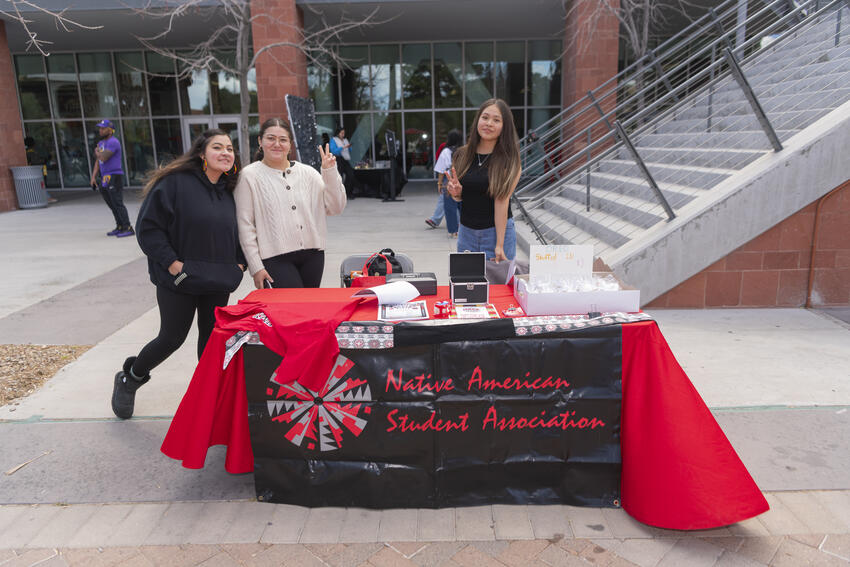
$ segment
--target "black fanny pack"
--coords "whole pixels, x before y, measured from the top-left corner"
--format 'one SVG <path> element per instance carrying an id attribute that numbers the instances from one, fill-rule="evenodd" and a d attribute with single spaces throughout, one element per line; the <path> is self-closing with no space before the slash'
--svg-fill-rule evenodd
<path id="1" fill-rule="evenodd" d="M 173 278 L 173 290 L 186 294 L 231 293 L 240 285 L 243 275 L 242 270 L 234 263 L 220 263 L 195 260 L 185 260 L 181 273 Z"/>

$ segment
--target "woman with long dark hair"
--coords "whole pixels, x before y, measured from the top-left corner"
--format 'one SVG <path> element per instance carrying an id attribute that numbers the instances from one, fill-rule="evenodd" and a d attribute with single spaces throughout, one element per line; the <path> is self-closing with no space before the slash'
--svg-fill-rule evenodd
<path id="1" fill-rule="evenodd" d="M 486 101 L 480 106 L 473 122 L 474 126 L 466 144 L 455 152 L 451 170 L 446 173 L 448 180 L 447 190 L 455 201 L 462 201 L 457 251 L 485 252 L 486 258 L 497 261 L 514 259 L 516 251 L 516 236 L 510 203 L 510 198 L 518 183 L 521 172 L 519 143 L 510 108 L 502 99 L 494 98 Z"/>
<path id="2" fill-rule="evenodd" d="M 257 288 L 320 287 L 324 265 L 324 251 L 327 235 L 327 216 L 340 214 L 346 206 L 346 195 L 335 159 L 328 147 L 318 147 L 322 159 L 321 174 L 312 167 L 289 159 L 293 136 L 289 123 L 279 118 L 272 118 L 262 124 L 259 136 L 259 149 L 254 162 L 243 169 L 234 193 L 236 205 L 240 241 L 248 263 L 248 267 Z"/>
<path id="3" fill-rule="evenodd" d="M 160 318 L 160 332 L 137 355 L 126 359 L 121 370 L 115 375 L 111 407 L 118 418 L 127 419 L 133 415 L 136 390 L 150 380 L 150 372 L 183 344 L 197 311 L 198 337 L 197 353 L 200 357 L 213 329 L 215 307 L 228 305 L 229 294 L 239 286 L 246 263 L 239 244 L 233 193 L 237 181 L 238 161 L 230 137 L 223 130 L 211 129 L 199 136 L 186 153 L 152 173 L 143 190 L 144 200 L 136 222 L 137 239 L 148 260 L 150 279 L 155 286 Z"/>

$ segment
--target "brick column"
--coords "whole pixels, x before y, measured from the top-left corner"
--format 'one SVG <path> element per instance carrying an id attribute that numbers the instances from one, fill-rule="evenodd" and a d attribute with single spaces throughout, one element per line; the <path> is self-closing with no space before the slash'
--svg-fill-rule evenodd
<path id="1" fill-rule="evenodd" d="M 259 56 L 256 66 L 256 73 L 258 104 L 260 123 L 271 117 L 280 117 L 287 118 L 285 94 L 308 97 L 306 56 L 295 47 L 275 47 Z M 255 53 L 263 47 L 277 42 L 286 41 L 296 43 L 301 41 L 303 26 L 303 15 L 295 0 L 252 0 L 251 5 L 252 16 L 256 18 L 252 24 L 253 46 Z"/>
<path id="2" fill-rule="evenodd" d="M 565 49 L 563 61 L 563 101 L 564 109 L 585 98 L 571 114 L 577 117 L 563 126 L 562 135 L 564 140 L 570 139 L 601 117 L 597 109 L 586 98 L 587 93 L 617 74 L 618 66 L 619 38 L 619 23 L 617 17 L 607 8 L 602 6 L 602 0 L 572 0 L 570 11 L 566 20 L 564 41 Z M 583 150 L 587 144 L 585 135 L 565 148 L 559 159 L 565 160 L 576 151 Z M 595 97 L 605 113 L 617 106 L 616 91 L 607 97 Z M 608 127 L 603 124 L 593 129 L 594 140 L 610 132 Z M 605 0 L 604 4 L 619 8 L 619 0 Z M 571 170 L 584 162 L 584 155 L 573 163 Z M 606 146 L 597 149 L 596 154 L 605 150 Z M 614 117 L 608 117 L 609 122 L 613 123 Z"/>
<path id="3" fill-rule="evenodd" d="M 600 6 L 599 0 L 573 0 L 575 7 L 570 13 L 566 23 L 564 43 L 565 47 L 563 70 L 564 108 L 586 95 L 588 91 L 600 85 L 617 73 L 619 46 L 619 23 L 615 15 Z M 619 0 L 606 0 L 607 4 L 619 7 Z M 605 101 L 610 108 L 610 101 Z"/>
<path id="4" fill-rule="evenodd" d="M 14 69 L 6 35 L 5 23 L 0 19 L 0 124 L 3 124 L 5 143 L 0 144 L 0 211 L 10 211 L 18 208 L 13 179 L 9 167 L 27 165 L 23 131 L 18 105 L 18 97 Z"/>

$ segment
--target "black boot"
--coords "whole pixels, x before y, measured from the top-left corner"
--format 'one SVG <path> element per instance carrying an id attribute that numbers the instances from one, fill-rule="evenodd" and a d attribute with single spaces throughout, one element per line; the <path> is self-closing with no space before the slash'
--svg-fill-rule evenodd
<path id="1" fill-rule="evenodd" d="M 113 411 L 116 416 L 122 419 L 128 419 L 132 417 L 134 409 L 135 394 L 136 390 L 150 380 L 150 374 L 148 374 L 141 380 L 137 380 L 131 376 L 131 369 L 136 357 L 130 357 L 125 360 L 122 370 L 115 374 L 113 393 L 111 402 Z"/>

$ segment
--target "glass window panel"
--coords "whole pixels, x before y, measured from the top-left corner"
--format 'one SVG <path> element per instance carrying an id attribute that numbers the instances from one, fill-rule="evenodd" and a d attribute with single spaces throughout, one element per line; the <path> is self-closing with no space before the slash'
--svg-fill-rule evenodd
<path id="1" fill-rule="evenodd" d="M 321 65 L 314 63 L 310 63 L 307 68 L 307 75 L 309 95 L 313 100 L 316 112 L 330 112 L 339 110 L 338 97 L 338 79 L 335 67 L 332 62 L 325 59 L 321 61 Z"/>
<path id="2" fill-rule="evenodd" d="M 85 118 L 94 118 L 113 117 L 117 115 L 117 102 L 113 77 L 111 58 L 108 53 L 77 54 L 78 62 L 80 89 L 83 102 L 83 110 Z"/>
<path id="3" fill-rule="evenodd" d="M 464 126 L 463 125 L 463 111 L 448 111 L 444 112 L 435 112 L 435 161 L 437 149 L 447 141 L 447 137 L 449 130 L 456 129 L 463 135 Z"/>
<path id="4" fill-rule="evenodd" d="M 402 47 L 402 71 L 404 108 L 431 108 L 432 104 L 431 71 L 431 49 L 430 44 L 407 44 Z"/>
<path id="5" fill-rule="evenodd" d="M 399 49 L 397 45 L 371 46 L 371 66 L 372 100 L 373 108 L 382 110 L 401 109 L 402 78 L 399 57 Z"/>
<path id="6" fill-rule="evenodd" d="M 317 133 L 317 140 L 323 140 L 323 134 L 327 134 L 329 140 L 320 142 L 323 144 L 329 144 L 331 138 L 338 122 L 338 115 L 333 114 L 316 115 Z"/>
<path id="7" fill-rule="evenodd" d="M 48 78 L 51 98 L 55 115 L 64 118 L 81 118 L 81 107 L 79 93 L 77 87 L 77 76 L 73 56 L 69 54 L 55 54 L 47 58 Z"/>
<path id="8" fill-rule="evenodd" d="M 528 74 L 529 79 L 528 92 L 528 106 L 560 106 L 562 81 L 561 74 L 561 42 L 556 40 L 540 40 L 528 42 L 529 53 Z"/>
<path id="9" fill-rule="evenodd" d="M 228 72 L 221 70 L 209 72 L 210 89 L 213 105 L 213 112 L 216 114 L 239 114 L 241 105 L 240 100 L 240 86 L 238 77 Z M 235 67 L 235 52 L 225 52 L 218 55 L 228 66 Z"/>
<path id="10" fill-rule="evenodd" d="M 50 118 L 50 111 L 43 59 L 41 55 L 16 55 L 15 60 L 17 72 L 17 78 L 22 115 L 24 119 Z"/>
<path id="11" fill-rule="evenodd" d="M 179 119 L 153 119 L 153 126 L 154 138 L 156 146 L 156 155 L 157 161 L 160 166 L 168 163 L 178 156 L 182 154 L 183 143 Z"/>
<path id="12" fill-rule="evenodd" d="M 561 109 L 559 108 L 532 108 L 528 110 L 528 123 L 529 129 L 533 129 L 539 127 L 551 118 L 560 113 Z"/>
<path id="13" fill-rule="evenodd" d="M 373 142 L 373 146 L 375 154 L 375 159 L 379 161 L 389 160 L 390 159 L 386 142 L 386 133 L 388 129 L 395 133 L 396 140 L 400 140 L 401 134 L 401 113 L 377 113 L 373 115 L 373 125 L 375 132 L 375 137 Z"/>
<path id="14" fill-rule="evenodd" d="M 495 83 L 495 89 L 496 97 L 504 99 L 510 106 L 524 106 L 525 64 L 525 44 L 521 41 L 515 42 L 501 42 L 496 44 Z"/>
<path id="15" fill-rule="evenodd" d="M 407 179 L 428 179 L 433 178 L 433 141 L 431 121 L 433 115 L 429 112 L 422 112 L 418 113 L 408 113 L 404 114 L 405 126 L 403 146 L 406 154 Z"/>
<path id="16" fill-rule="evenodd" d="M 172 115 L 179 115 L 179 110 L 176 83 L 176 79 L 172 76 L 164 76 L 148 75 L 147 80 L 151 106 L 151 112 L 153 116 Z M 145 53 L 148 73 L 161 74 L 175 74 L 174 60 L 155 53 Z"/>
<path id="17" fill-rule="evenodd" d="M 493 97 L 492 75 L 493 71 L 493 42 L 475 42 L 466 44 L 465 82 L 467 106 L 477 107 L 486 100 Z"/>
<path id="18" fill-rule="evenodd" d="M 47 188 L 60 187 L 59 172 L 55 154 L 55 147 L 53 127 L 52 123 L 46 122 L 24 123 L 25 143 L 29 142 L 26 149 L 28 165 L 43 165 L 46 173 L 45 182 Z"/>
<path id="19" fill-rule="evenodd" d="M 256 69 L 253 68 L 248 71 L 247 80 L 250 101 L 249 110 L 250 113 L 258 113 L 257 83 L 256 82 Z"/>
<path id="20" fill-rule="evenodd" d="M 435 104 L 436 108 L 462 107 L 462 85 L 463 81 L 462 72 L 462 51 L 460 43 L 436 43 L 434 48 L 435 96 Z"/>
<path id="21" fill-rule="evenodd" d="M 140 186 L 144 184 L 144 176 L 155 167 L 154 160 L 154 155 L 149 121 L 145 119 L 139 120 L 123 120 L 124 137 L 127 168 L 125 180 L 125 185 Z"/>
<path id="22" fill-rule="evenodd" d="M 371 149 L 373 137 L 370 115 L 366 113 L 362 114 L 346 114 L 343 118 L 343 125 L 345 129 L 346 135 L 351 144 L 350 151 L 352 167 L 372 160 Z"/>
<path id="23" fill-rule="evenodd" d="M 210 114 L 210 86 L 207 70 L 194 70 L 190 76 L 179 81 L 179 88 L 183 114 Z"/>
<path id="24" fill-rule="evenodd" d="M 122 116 L 146 116 L 148 112 L 144 73 L 144 61 L 140 52 L 115 53 L 115 63 L 121 112 Z"/>
<path id="25" fill-rule="evenodd" d="M 82 121 L 60 121 L 55 123 L 59 155 L 65 187 L 88 187 L 90 178 L 90 170 L 87 158 L 86 143 Z"/>
<path id="26" fill-rule="evenodd" d="M 249 160 L 253 161 L 255 155 L 259 148 L 259 139 L 260 125 L 258 116 L 251 116 L 249 119 L 248 133 L 249 141 Z"/>
<path id="27" fill-rule="evenodd" d="M 368 110 L 370 106 L 370 84 L 368 60 L 368 48 L 364 46 L 348 46 L 340 48 L 340 57 L 345 61 L 349 68 L 340 68 L 340 78 L 342 90 L 342 102 L 343 110 Z"/>

